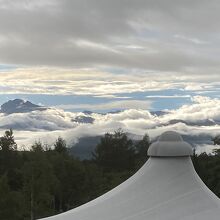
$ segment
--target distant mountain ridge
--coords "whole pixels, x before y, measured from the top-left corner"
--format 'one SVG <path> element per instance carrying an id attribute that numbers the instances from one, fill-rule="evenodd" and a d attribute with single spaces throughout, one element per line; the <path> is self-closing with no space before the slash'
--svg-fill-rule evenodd
<path id="1" fill-rule="evenodd" d="M 13 99 L 15 100 L 10 100 L 5 103 L 1 105 L 0 113 L 3 113 L 7 115 L 15 113 L 26 113 L 34 111 L 44 111 L 51 108 L 47 107 L 38 105 L 31 102 L 20 99 Z M 160 124 L 159 123 L 158 127 L 177 124 L 178 123 L 182 123 L 186 125 L 193 126 L 207 126 L 220 125 L 220 120 L 206 119 L 207 120 L 196 121 L 196 122 L 179 119 L 172 119 L 168 121 Z M 71 119 L 72 122 L 75 122 L 81 124 L 92 124 L 94 123 L 96 119 L 93 115 L 93 113 L 100 114 L 100 115 L 115 114 L 122 112 L 121 109 L 120 111 L 101 113 L 86 111 L 83 112 L 82 111 L 83 115 L 79 115 Z M 158 117 L 162 117 L 170 113 L 167 111 L 150 111 L 150 114 Z M 19 128 L 23 128 L 22 124 Z"/>
<path id="2" fill-rule="evenodd" d="M 1 115 L 2 119 L 0 126 L 0 129 L 7 129 L 12 128 L 13 130 L 24 131 L 59 131 L 63 131 L 66 129 L 73 129 L 80 125 L 79 130 L 86 129 L 88 128 L 88 134 L 84 134 L 81 138 L 80 135 L 77 143 L 73 142 L 71 144 L 70 153 L 81 159 L 86 159 L 91 158 L 95 148 L 101 137 L 98 133 L 94 136 L 89 131 L 93 127 L 99 126 L 99 119 L 104 120 L 108 120 L 108 113 L 110 119 L 123 121 L 127 114 L 123 115 L 123 111 L 100 113 L 88 111 L 73 113 L 66 113 L 62 110 L 51 107 L 46 107 L 35 104 L 31 102 L 20 99 L 13 99 L 1 105 L 0 113 L 4 113 Z M 179 114 L 176 119 L 173 117 L 172 112 L 166 111 L 150 111 L 153 120 L 158 121 L 155 126 L 154 123 L 149 129 L 163 128 L 163 129 L 170 125 L 178 125 L 180 128 L 186 126 L 199 127 L 203 126 L 204 130 L 206 127 L 220 125 L 220 120 L 215 118 L 206 118 L 194 121 L 180 118 Z M 194 146 L 207 144 L 208 145 L 212 144 L 212 137 L 209 132 L 207 133 L 203 132 L 200 134 L 188 134 L 183 137 Z M 133 119 L 132 114 L 126 116 L 133 120 L 141 118 L 145 116 L 144 114 L 137 114 L 134 110 L 135 115 Z M 136 140 L 142 138 L 134 133 L 129 133 L 129 139 Z M 12 113 L 22 113 L 15 115 Z M 145 132 L 148 132 L 147 127 Z"/>
<path id="3" fill-rule="evenodd" d="M 70 154 L 81 160 L 87 160 L 92 159 L 93 155 L 93 151 L 94 152 L 97 145 L 99 143 L 102 136 L 101 135 L 99 136 L 91 136 L 83 137 L 79 138 L 77 143 L 72 144 L 72 146 L 68 149 Z M 213 145 L 212 137 L 211 136 L 207 134 L 203 134 L 203 135 L 196 136 L 186 135 L 182 135 L 184 141 L 188 142 L 189 143 L 194 147 L 196 147 L 198 145 L 203 145 L 205 144 L 209 145 Z M 127 133 L 128 136 L 134 143 L 142 138 L 142 136 L 138 136 L 138 140 L 137 138 L 136 140 L 137 136 L 131 133 Z M 155 139 L 151 139 L 152 142 L 156 141 L 159 138 L 157 137 L 153 138 Z"/>
<path id="4" fill-rule="evenodd" d="M 39 110 L 39 111 L 43 111 L 49 108 L 41 106 L 31 103 L 30 101 L 26 101 L 21 99 L 13 99 L 15 100 L 10 100 L 7 102 L 1 105 L 0 113 L 8 114 L 19 113 L 25 113 L 34 111 Z"/>

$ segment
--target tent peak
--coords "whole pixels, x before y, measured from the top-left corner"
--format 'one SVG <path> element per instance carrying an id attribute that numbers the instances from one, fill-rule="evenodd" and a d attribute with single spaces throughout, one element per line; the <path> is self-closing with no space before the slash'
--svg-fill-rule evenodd
<path id="1" fill-rule="evenodd" d="M 184 141 L 183 141 L 182 137 L 179 133 L 172 131 L 166 131 L 159 137 L 157 141 L 152 144 L 151 145 L 148 150 L 148 155 L 154 157 L 172 157 L 185 156 L 189 156 L 193 154 L 192 147 L 191 145 Z"/>

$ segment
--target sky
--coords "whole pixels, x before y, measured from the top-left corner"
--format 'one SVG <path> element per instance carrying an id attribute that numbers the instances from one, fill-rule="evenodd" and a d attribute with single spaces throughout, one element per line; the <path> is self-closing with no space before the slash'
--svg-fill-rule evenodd
<path id="1" fill-rule="evenodd" d="M 16 0 L 12 1 L 0 0 L 0 7 L 0 97 L 0 103 L 15 98 L 23 98 L 43 105 L 54 106 L 71 111 L 78 111 L 89 110 L 103 112 L 114 110 L 132 108 L 158 110 L 178 108 L 184 104 L 191 103 L 192 96 L 201 95 L 216 98 L 220 97 L 219 53 L 220 41 L 219 20 L 220 3 L 216 0 L 207 1 L 203 0 L 184 1 L 180 0 L 157 0 L 123 0 L 119 1 L 95 0 Z"/>
<path id="2" fill-rule="evenodd" d="M 12 0 L 14 1 L 0 0 L 0 105 L 11 99 L 21 98 L 37 104 L 53 107 L 62 111 L 75 113 L 87 110 L 99 113 L 104 113 L 113 111 L 135 109 L 141 111 L 157 111 L 164 110 L 177 111 L 186 105 L 190 109 L 199 97 L 205 104 L 209 105 L 209 101 L 215 103 L 220 99 L 220 28 L 220 4 L 218 0 L 120 0 Z"/>

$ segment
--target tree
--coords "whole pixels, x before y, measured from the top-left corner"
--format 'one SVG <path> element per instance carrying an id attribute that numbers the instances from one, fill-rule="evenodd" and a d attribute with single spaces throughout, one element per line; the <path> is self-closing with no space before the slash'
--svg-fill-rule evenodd
<path id="1" fill-rule="evenodd" d="M 199 155 L 194 155 L 194 157 L 192 157 L 194 166 L 196 170 L 196 171 L 200 177 L 208 187 L 211 190 L 219 197 L 220 197 L 220 151 L 215 149 L 214 149 L 212 154 L 207 155 L 206 153 L 202 153 Z"/>
<path id="2" fill-rule="evenodd" d="M 142 139 L 143 140 L 138 141 L 135 146 L 136 147 L 137 155 L 138 163 L 144 164 L 142 163 L 146 162 L 147 158 L 148 158 L 147 153 L 147 152 L 150 145 L 150 139 L 148 134 L 145 134 Z"/>
<path id="3" fill-rule="evenodd" d="M 24 212 L 24 199 L 22 194 L 20 193 L 22 192 L 12 191 L 10 188 L 8 181 L 7 175 L 2 175 L 4 176 L 0 177 L 0 217 L 1 219 L 14 220 L 23 220 L 24 218 L 23 214 Z"/>
<path id="4" fill-rule="evenodd" d="M 14 139 L 13 132 L 11 128 L 10 130 L 6 130 L 4 135 L 1 137 L 0 138 L 0 174 L 4 174 L 6 172 L 11 169 L 16 168 L 17 152 L 16 154 L 17 146 L 17 145 Z"/>
<path id="5" fill-rule="evenodd" d="M 10 130 L 6 130 L 4 136 L 0 137 L 0 149 L 3 151 L 17 150 L 17 145 L 14 139 L 13 132 L 11 128 Z"/>
<path id="6" fill-rule="evenodd" d="M 36 142 L 32 147 L 31 152 L 29 152 L 28 156 L 23 166 L 22 173 L 23 171 L 23 181 L 24 183 L 23 188 L 23 192 L 25 196 L 26 205 L 29 219 L 33 220 L 34 219 L 48 216 L 54 214 L 54 199 L 55 189 L 57 185 L 57 180 L 54 174 L 53 168 L 49 160 L 48 161 L 47 153 L 44 149 L 44 147 L 41 142 Z"/>
<path id="7" fill-rule="evenodd" d="M 133 170 L 135 162 L 135 151 L 132 140 L 127 137 L 126 133 L 119 129 L 113 133 L 107 133 L 101 138 L 100 142 L 97 146 L 94 153 L 93 152 L 94 159 L 99 166 L 103 167 L 104 171 L 116 171 Z"/>
<path id="8" fill-rule="evenodd" d="M 36 152 L 44 152 L 44 148 L 43 144 L 39 141 L 37 142 L 35 142 L 31 147 L 31 151 Z"/>
<path id="9" fill-rule="evenodd" d="M 58 138 L 55 143 L 54 145 L 55 149 L 54 147 L 55 151 L 57 151 L 59 153 L 67 153 L 67 149 L 66 142 L 63 138 L 59 137 Z"/>
<path id="10" fill-rule="evenodd" d="M 213 149 L 213 151 L 212 151 L 215 156 L 219 156 L 220 158 L 220 149 Z"/>
<path id="11" fill-rule="evenodd" d="M 220 145 L 220 135 L 218 135 L 216 136 L 212 139 L 214 143 L 214 145 Z"/>

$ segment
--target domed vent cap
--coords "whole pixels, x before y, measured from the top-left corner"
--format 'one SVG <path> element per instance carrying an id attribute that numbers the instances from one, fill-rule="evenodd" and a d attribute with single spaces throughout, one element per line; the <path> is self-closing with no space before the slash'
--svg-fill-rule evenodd
<path id="1" fill-rule="evenodd" d="M 152 144 L 151 145 L 148 150 L 148 156 L 157 157 L 170 157 L 185 156 L 189 156 L 193 154 L 193 151 L 191 145 L 186 142 L 184 142 L 181 136 L 181 135 L 176 132 L 172 131 L 167 131 L 162 134 L 157 141 Z"/>

